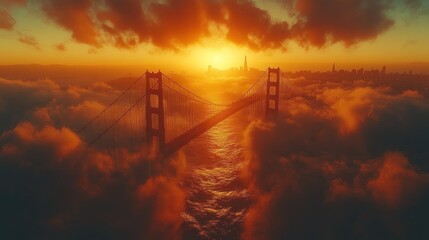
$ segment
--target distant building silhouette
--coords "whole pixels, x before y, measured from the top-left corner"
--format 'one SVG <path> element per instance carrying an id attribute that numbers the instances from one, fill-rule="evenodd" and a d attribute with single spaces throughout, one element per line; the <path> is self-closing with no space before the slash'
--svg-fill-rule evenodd
<path id="1" fill-rule="evenodd" d="M 247 57 L 246 55 L 245 57 L 243 69 L 245 72 L 248 72 Z"/>
<path id="2" fill-rule="evenodd" d="M 336 72 L 336 64 L 334 63 L 332 68 L 332 72 Z"/>

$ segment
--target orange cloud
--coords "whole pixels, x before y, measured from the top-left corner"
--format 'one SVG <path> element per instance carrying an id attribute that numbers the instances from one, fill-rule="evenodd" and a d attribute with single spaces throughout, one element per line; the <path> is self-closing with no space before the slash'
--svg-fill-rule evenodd
<path id="1" fill-rule="evenodd" d="M 107 44 L 112 44 L 119 48 L 130 48 L 142 44 L 150 43 L 161 48 L 177 50 L 181 47 L 196 44 L 206 38 L 220 35 L 230 42 L 248 47 L 255 50 L 272 49 L 284 49 L 288 41 L 296 41 L 302 45 L 321 47 L 338 42 L 342 42 L 347 46 L 363 41 L 375 38 L 391 27 L 394 22 L 388 17 L 387 12 L 395 3 L 390 0 L 383 1 L 357 0 L 353 1 L 327 0 L 320 2 L 316 2 L 308 0 L 284 1 L 285 13 L 290 17 L 291 21 L 274 20 L 270 12 L 261 8 L 253 0 L 213 1 L 183 0 L 151 1 L 127 0 L 123 1 L 109 0 L 98 2 L 87 0 L 78 1 L 64 0 L 57 1 L 45 0 L 42 4 L 42 8 L 46 15 L 55 22 L 72 33 L 72 37 L 77 41 L 97 47 Z"/>
<path id="2" fill-rule="evenodd" d="M 40 50 L 40 46 L 37 40 L 32 36 L 30 36 L 22 35 L 18 40 L 22 43 L 33 47 L 38 50 Z"/>
<path id="3" fill-rule="evenodd" d="M 291 34 L 289 28 L 289 24 L 286 22 L 274 22 L 268 12 L 259 8 L 251 1 L 224 1 L 224 7 L 226 10 L 226 15 L 225 19 L 221 21 L 228 29 L 227 35 L 227 39 L 239 45 L 245 45 L 253 49 L 257 50 L 271 48 L 275 48 L 282 49 L 285 41 L 291 39 Z"/>
<path id="4" fill-rule="evenodd" d="M 53 155 L 56 159 L 60 160 L 68 156 L 77 149 L 77 148 L 81 143 L 80 138 L 73 132 L 69 129 L 65 128 L 60 129 L 56 129 L 53 127 L 48 125 L 38 129 L 30 122 L 22 122 L 15 127 L 12 131 L 5 133 L 3 137 L 9 137 L 15 136 L 17 141 L 26 145 L 29 144 L 34 144 L 38 145 L 41 151 L 46 151 L 51 150 Z"/>
<path id="5" fill-rule="evenodd" d="M 424 100 L 429 93 L 405 81 L 399 82 L 397 86 L 381 80 L 373 81 L 357 81 L 343 82 L 339 81 L 302 79 L 296 82 L 306 99 L 305 105 L 300 97 L 286 96 L 288 111 L 283 111 L 279 120 L 270 123 L 254 122 L 249 125 L 245 133 L 244 144 L 246 149 L 243 176 L 247 184 L 252 204 L 249 208 L 243 224 L 242 239 L 315 239 L 319 238 L 342 239 L 371 237 L 378 238 L 388 238 L 393 235 L 402 238 L 427 236 L 422 223 L 427 222 L 428 210 L 425 206 L 429 196 L 428 165 L 426 160 L 428 155 L 427 144 L 429 133 L 426 123 L 429 119 L 429 105 Z M 306 107 L 308 101 L 315 101 Z M 412 220 L 405 216 L 413 216 Z"/>
<path id="6" fill-rule="evenodd" d="M 407 158 L 399 153 L 390 153 L 385 155 L 381 168 L 376 178 L 368 182 L 368 186 L 372 194 L 377 201 L 390 207 L 397 208 L 404 204 L 408 204 L 412 201 L 419 198 L 421 193 L 429 186 L 429 174 L 418 173 L 410 164 Z"/>
<path id="7" fill-rule="evenodd" d="M 15 23 L 15 21 L 8 11 L 5 10 L 0 8 L 0 29 L 11 30 L 13 27 Z"/>
<path id="8" fill-rule="evenodd" d="M 94 22 L 91 16 L 91 7 L 93 7 L 93 2 L 89 0 L 82 0 L 78 1 L 70 0 L 47 0 L 42 2 L 42 8 L 48 17 L 54 21 L 59 25 L 72 32 L 72 36 L 76 41 L 88 44 L 95 46 L 99 46 L 98 33 Z"/>
<path id="9" fill-rule="evenodd" d="M 27 2 L 27 0 L 1 0 L 0 3 L 0 5 L 9 6 L 9 7 L 15 5 L 25 5 Z"/>
<path id="10" fill-rule="evenodd" d="M 55 47 L 58 51 L 62 52 L 66 51 L 66 47 L 65 44 L 62 43 L 60 44 L 55 45 Z"/>
<path id="11" fill-rule="evenodd" d="M 104 83 L 98 83 L 85 87 L 74 86 L 62 87 L 49 80 L 19 81 L 0 79 L 0 165 L 0 181 L 8 184 L 0 184 L 0 206 L 8 206 L 7 210 L 3 208 L 0 219 L 5 229 L 0 236 L 12 239 L 24 239 L 29 234 L 35 238 L 41 239 L 53 236 L 65 236 L 73 238 L 91 238 L 104 239 L 112 237 L 119 238 L 140 239 L 144 238 L 169 239 L 175 238 L 180 230 L 185 201 L 185 195 L 179 184 L 186 160 L 183 156 L 165 161 L 151 161 L 143 156 L 143 145 L 131 150 L 121 145 L 113 151 L 102 146 L 94 146 L 88 149 L 81 138 L 70 129 L 77 129 L 87 123 L 90 117 L 104 109 L 104 102 L 110 102 L 112 95 L 118 94 L 117 90 Z M 119 152 L 122 158 L 117 158 L 112 152 Z M 21 229 L 27 229 L 24 234 Z"/>
<path id="12" fill-rule="evenodd" d="M 11 184 L 0 185 L 2 197 L 0 202 L 3 207 L 7 203 L 8 209 L 2 209 L 1 221 L 7 220 L 7 230 L 2 231 L 1 235 L 20 239 L 25 237 L 18 229 L 27 228 L 26 233 L 39 238 L 55 235 L 62 236 L 105 238 L 107 236 L 127 236 L 131 239 L 151 238 L 162 239 L 171 239 L 176 237 L 179 232 L 182 221 L 181 213 L 185 210 L 185 195 L 178 183 L 180 165 L 176 160 L 151 162 L 141 156 L 134 156 L 130 153 L 124 159 L 114 159 L 108 154 L 95 148 L 85 149 L 77 134 L 66 128 L 56 128 L 50 125 L 38 126 L 28 122 L 21 122 L 13 129 L 2 134 L 0 138 L 0 180 Z M 100 232 L 87 231 L 87 229 L 101 228 Z M 152 169 L 149 172 L 141 169 Z"/>
<path id="13" fill-rule="evenodd" d="M 325 95 L 326 101 L 332 103 L 332 108 L 335 112 L 340 121 L 340 130 L 342 134 L 349 134 L 354 132 L 358 130 L 361 124 L 377 109 L 374 109 L 383 103 L 383 96 L 379 92 L 374 89 L 365 87 L 367 88 L 357 88 L 349 91 L 340 89 L 334 89 L 325 91 Z"/>
<path id="14" fill-rule="evenodd" d="M 16 22 L 15 20 L 10 13 L 10 9 L 14 6 L 21 6 L 26 5 L 27 1 L 28 0 L 1 0 L 0 3 L 0 29 L 11 30 L 12 30 Z"/>
<path id="15" fill-rule="evenodd" d="M 149 233 L 146 237 L 150 238 L 165 239 L 172 239 L 176 237 L 179 229 L 183 220 L 180 215 L 184 211 L 185 203 L 185 194 L 178 186 L 176 180 L 170 180 L 164 177 L 154 177 L 156 178 L 151 178 L 137 189 L 137 198 L 142 202 L 137 203 L 137 208 L 143 207 L 154 212 L 154 214 L 149 224 Z"/>

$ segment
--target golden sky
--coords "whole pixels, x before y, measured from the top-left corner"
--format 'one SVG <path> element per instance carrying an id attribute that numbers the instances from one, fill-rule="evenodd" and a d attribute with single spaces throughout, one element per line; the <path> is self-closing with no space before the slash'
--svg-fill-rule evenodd
<path id="1" fill-rule="evenodd" d="M 429 54 L 429 34 L 427 30 L 429 21 L 429 8 L 427 2 L 416 0 L 384 0 L 380 1 L 364 0 L 345 1 L 337 0 L 314 1 L 310 0 L 273 0 L 269 1 L 235 0 L 231 1 L 215 0 L 203 1 L 199 0 L 175 1 L 106 0 L 102 1 L 78 0 L 0 0 L 0 64 L 56 64 L 79 65 L 142 65 L 155 68 L 181 70 L 206 70 L 208 65 L 222 69 L 242 65 L 244 55 L 248 56 L 250 66 L 260 68 L 276 65 L 310 69 L 313 64 L 326 65 L 335 62 L 345 67 L 352 66 L 392 64 L 414 62 L 427 62 Z"/>

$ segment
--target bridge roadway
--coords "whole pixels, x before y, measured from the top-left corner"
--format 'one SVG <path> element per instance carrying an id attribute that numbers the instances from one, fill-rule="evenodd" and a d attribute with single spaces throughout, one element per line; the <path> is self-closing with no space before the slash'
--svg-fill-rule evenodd
<path id="1" fill-rule="evenodd" d="M 256 95 L 244 98 L 234 103 L 229 107 L 225 109 L 197 125 L 191 129 L 167 143 L 166 142 L 165 149 L 163 154 L 168 156 L 174 153 L 194 139 L 201 135 L 216 125 L 240 110 L 258 101 L 261 101 L 265 99 L 265 96 L 254 96 Z"/>

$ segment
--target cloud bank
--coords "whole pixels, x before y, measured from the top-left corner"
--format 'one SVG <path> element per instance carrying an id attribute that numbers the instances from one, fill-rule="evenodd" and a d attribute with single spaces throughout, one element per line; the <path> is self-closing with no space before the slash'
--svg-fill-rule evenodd
<path id="1" fill-rule="evenodd" d="M 118 95 L 118 92 L 104 83 L 96 83 L 88 87 L 73 86 L 61 87 L 49 80 L 24 81 L 0 79 L 0 113 L 2 117 L 0 136 L 0 210 L 2 214 L 0 218 L 0 239 L 124 239 L 171 239 L 177 237 L 182 223 L 181 213 L 185 205 L 185 195 L 179 184 L 185 163 L 185 158 L 179 155 L 168 161 L 153 161 L 131 152 L 122 159 L 116 159 L 98 147 L 89 147 L 75 131 L 91 118 L 94 114 L 100 112 L 111 99 L 111 95 Z"/>
<path id="2" fill-rule="evenodd" d="M 248 126 L 244 139 L 246 168 L 242 172 L 250 195 L 250 207 L 246 213 L 241 238 L 246 239 L 326 238 L 330 239 L 371 238 L 384 239 L 427 238 L 426 226 L 429 209 L 426 204 L 429 199 L 429 169 L 427 144 L 429 136 L 429 108 L 427 83 L 401 80 L 384 81 L 378 80 L 323 81 L 300 78 L 290 79 L 301 97 L 294 96 L 291 90 L 283 99 L 285 107 L 279 120 L 275 122 L 257 121 Z M 180 184 L 186 162 L 184 157 L 179 155 L 169 161 L 155 161 L 143 158 L 139 152 L 125 152 L 122 162 L 98 147 L 89 148 L 76 131 L 104 108 L 119 91 L 100 81 L 88 86 L 60 85 L 48 79 L 25 81 L 0 79 L 0 170 L 0 237 L 10 239 L 25 239 L 29 236 L 35 239 L 59 238 L 70 239 L 171 239 L 181 234 L 182 214 L 185 208 L 185 193 Z"/>
<path id="3" fill-rule="evenodd" d="M 389 14 L 389 10 L 400 7 L 400 2 L 391 0 L 374 1 L 368 0 L 355 0 L 351 1 L 331 0 L 316 1 L 308 0 L 272 0 L 282 9 L 287 20 L 274 18 L 269 10 L 262 7 L 260 2 L 249 0 L 211 0 L 207 1 L 191 0 L 168 0 L 164 1 L 144 0 L 127 0 L 123 1 L 113 0 L 94 1 L 86 0 L 73 1 L 69 0 L 45 0 L 38 2 L 41 10 L 48 19 L 70 32 L 74 40 L 97 48 L 106 45 L 113 45 L 119 48 L 131 48 L 141 44 L 150 44 L 163 49 L 178 50 L 183 47 L 199 43 L 210 37 L 222 38 L 237 45 L 248 47 L 253 50 L 278 49 L 286 49 L 288 42 L 294 41 L 303 46 L 312 46 L 320 48 L 338 42 L 348 46 L 364 41 L 374 39 L 386 31 L 394 24 L 394 20 Z M 6 29 L 10 29 L 13 22 L 8 12 L 2 12 L 0 26 Z M 406 6 L 410 9 L 419 9 L 423 5 L 418 1 L 405 1 Z"/>
<path id="4" fill-rule="evenodd" d="M 11 8 L 15 6 L 25 6 L 27 2 L 27 0 L 1 0 L 0 3 L 0 31 L 1 29 L 5 30 L 9 30 L 9 31 L 13 29 L 16 22 L 16 21 L 12 16 L 10 12 Z"/>
<path id="5" fill-rule="evenodd" d="M 294 82 L 306 97 L 307 102 L 301 97 L 289 96 L 286 100 L 285 114 L 276 122 L 270 123 L 258 121 L 251 124 L 246 131 L 244 144 L 248 150 L 246 154 L 247 167 L 243 171 L 243 177 L 247 181 L 250 195 L 253 202 L 247 213 L 244 224 L 243 239 L 360 239 L 364 238 L 387 239 L 402 239 L 406 238 L 423 239 L 428 237 L 425 224 L 428 220 L 429 209 L 426 203 L 429 199 L 429 165 L 427 161 L 429 154 L 426 144 L 429 140 L 429 129 L 425 124 L 429 119 L 429 105 L 426 88 L 416 87 L 412 83 L 399 80 L 395 83 L 381 81 L 323 81 L 299 79 Z"/>

